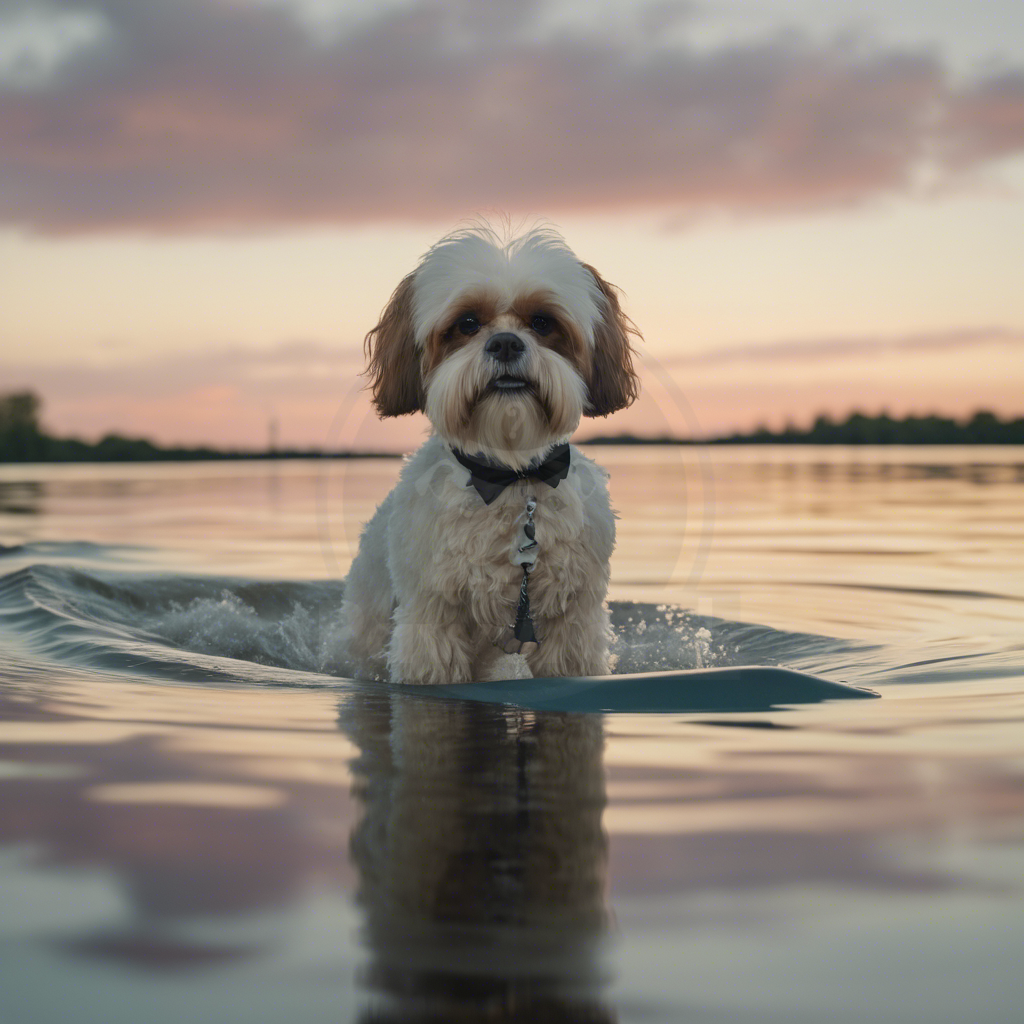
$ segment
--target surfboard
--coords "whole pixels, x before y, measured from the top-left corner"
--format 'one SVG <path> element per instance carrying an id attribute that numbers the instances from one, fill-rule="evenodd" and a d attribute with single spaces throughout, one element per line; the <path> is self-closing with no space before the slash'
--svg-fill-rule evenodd
<path id="1" fill-rule="evenodd" d="M 538 678 L 430 686 L 391 686 L 396 689 L 428 698 L 454 699 L 505 705 L 526 710 L 613 713 L 676 713 L 730 711 L 766 711 L 786 706 L 834 700 L 878 698 L 880 694 L 868 689 L 825 679 L 814 675 L 780 667 L 744 666 L 590 677 Z"/>

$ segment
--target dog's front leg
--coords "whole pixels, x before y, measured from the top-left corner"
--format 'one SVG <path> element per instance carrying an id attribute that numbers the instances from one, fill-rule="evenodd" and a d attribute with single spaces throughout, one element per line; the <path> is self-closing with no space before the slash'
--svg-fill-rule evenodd
<path id="1" fill-rule="evenodd" d="M 609 670 L 609 616 L 602 602 L 591 601 L 588 605 L 572 601 L 564 615 L 543 622 L 543 641 L 537 650 L 528 656 L 529 665 L 535 677 L 589 676 L 607 674 Z"/>
<path id="2" fill-rule="evenodd" d="M 472 644 L 459 606 L 438 598 L 402 602 L 394 611 L 394 626 L 388 650 L 388 668 L 392 682 L 416 684 L 464 683 L 471 680 Z"/>

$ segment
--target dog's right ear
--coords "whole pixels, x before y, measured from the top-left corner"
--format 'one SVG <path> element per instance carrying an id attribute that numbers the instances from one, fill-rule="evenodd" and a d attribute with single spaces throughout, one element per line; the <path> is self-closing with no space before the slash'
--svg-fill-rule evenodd
<path id="1" fill-rule="evenodd" d="M 590 373 L 587 382 L 589 403 L 584 415 L 594 417 L 602 417 L 629 406 L 639 396 L 640 382 L 631 360 L 635 353 L 630 342 L 631 337 L 640 337 L 640 332 L 622 310 L 616 289 L 602 278 L 592 266 L 583 263 L 583 268 L 592 275 L 600 291 L 602 319 L 595 329 L 594 348 Z"/>
<path id="2" fill-rule="evenodd" d="M 415 345 L 412 317 L 413 280 L 415 274 L 410 274 L 399 284 L 382 313 L 379 323 L 366 335 L 364 346 L 369 362 L 366 373 L 369 377 L 375 407 L 381 417 L 392 417 L 420 411 L 424 408 L 424 396 L 419 354 Z"/>

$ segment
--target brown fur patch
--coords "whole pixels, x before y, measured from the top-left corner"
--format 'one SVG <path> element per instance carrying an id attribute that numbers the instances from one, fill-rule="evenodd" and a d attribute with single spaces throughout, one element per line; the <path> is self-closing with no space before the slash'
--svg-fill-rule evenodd
<path id="1" fill-rule="evenodd" d="M 584 268 L 592 274 L 602 293 L 602 321 L 595 330 L 595 345 L 589 374 L 585 374 L 589 394 L 590 406 L 584 414 L 591 417 L 604 416 L 630 405 L 639 396 L 639 379 L 633 366 L 632 358 L 634 351 L 630 341 L 630 337 L 641 338 L 640 332 L 622 310 L 616 289 L 602 278 L 593 267 L 583 264 Z"/>
<path id="2" fill-rule="evenodd" d="M 519 296 L 513 302 L 510 311 L 526 329 L 531 331 L 539 343 L 557 353 L 575 366 L 585 377 L 589 369 L 589 354 L 583 337 L 572 320 L 549 291 L 538 291 Z M 535 315 L 544 315 L 552 320 L 553 326 L 549 334 L 541 335 L 532 330 L 531 321 Z"/>
<path id="3" fill-rule="evenodd" d="M 422 410 L 424 406 L 424 395 L 419 356 L 415 346 L 412 321 L 413 273 L 400 282 L 381 315 L 379 323 L 365 336 L 364 348 L 369 359 L 366 374 L 369 378 L 375 407 L 381 417 L 398 416 Z"/>
<path id="4" fill-rule="evenodd" d="M 423 358 L 423 373 L 426 378 L 451 353 L 479 336 L 479 332 L 469 336 L 461 334 L 455 326 L 460 318 L 471 313 L 477 317 L 483 330 L 498 314 L 497 302 L 492 295 L 485 293 L 470 293 L 459 300 L 443 323 L 437 326 L 428 337 L 425 344 Z"/>

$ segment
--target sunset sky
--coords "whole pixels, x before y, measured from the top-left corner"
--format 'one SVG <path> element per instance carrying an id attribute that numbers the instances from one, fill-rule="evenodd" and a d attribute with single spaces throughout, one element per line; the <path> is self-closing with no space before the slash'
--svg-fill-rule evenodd
<path id="1" fill-rule="evenodd" d="M 1017 0 L 710 0 L 706 2 L 349 0 L 0 0 L 0 391 L 30 386 L 42 396 L 47 427 L 92 438 L 113 431 L 171 441 L 263 446 L 274 418 L 283 444 L 406 448 L 416 443 L 426 425 L 420 416 L 379 424 L 361 392 L 362 340 L 398 280 L 437 237 L 474 213 L 506 213 L 525 226 L 540 219 L 558 226 L 576 252 L 623 289 L 627 309 L 642 330 L 646 396 L 635 408 L 580 431 L 706 434 L 853 410 L 1024 413 L 1024 5 Z"/>

